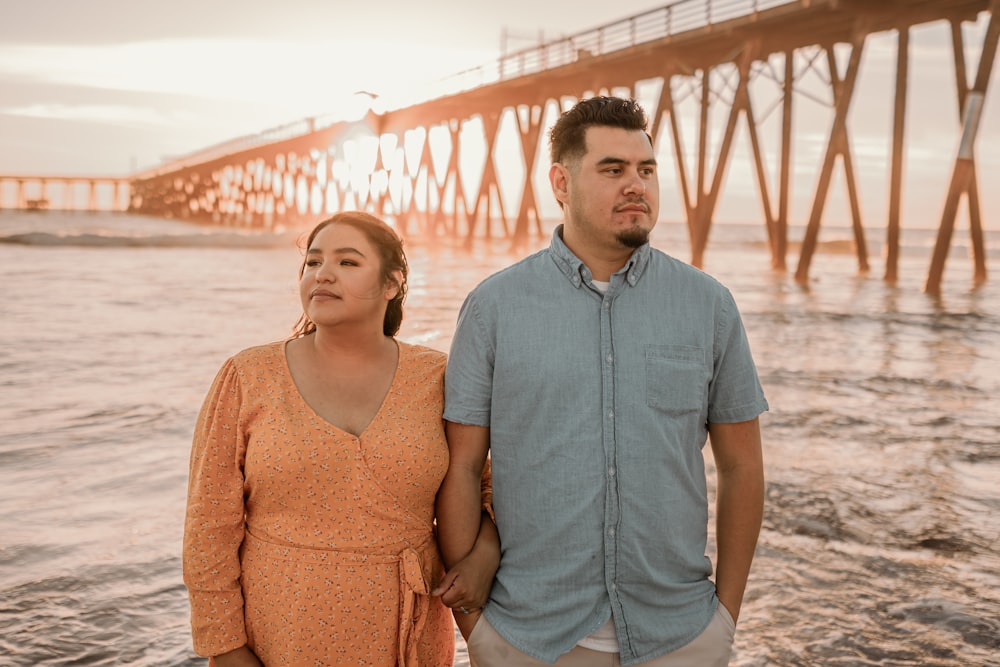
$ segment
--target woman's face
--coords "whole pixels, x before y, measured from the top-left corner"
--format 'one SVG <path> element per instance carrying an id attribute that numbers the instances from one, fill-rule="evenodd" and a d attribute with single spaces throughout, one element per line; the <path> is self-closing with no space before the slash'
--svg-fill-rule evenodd
<path id="1" fill-rule="evenodd" d="M 395 283 L 383 281 L 380 253 L 363 232 L 349 225 L 334 223 L 322 228 L 315 236 L 307 251 L 299 287 L 303 310 L 307 317 L 319 327 L 353 324 L 370 325 L 381 331 L 387 303 L 396 295 L 398 289 Z"/>

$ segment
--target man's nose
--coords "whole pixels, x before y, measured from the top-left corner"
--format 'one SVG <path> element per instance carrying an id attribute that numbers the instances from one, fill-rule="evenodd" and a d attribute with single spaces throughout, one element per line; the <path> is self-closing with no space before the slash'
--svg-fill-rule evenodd
<path id="1" fill-rule="evenodd" d="M 625 188 L 624 192 L 627 194 L 631 194 L 644 195 L 646 190 L 646 184 L 637 173 L 631 175 Z"/>

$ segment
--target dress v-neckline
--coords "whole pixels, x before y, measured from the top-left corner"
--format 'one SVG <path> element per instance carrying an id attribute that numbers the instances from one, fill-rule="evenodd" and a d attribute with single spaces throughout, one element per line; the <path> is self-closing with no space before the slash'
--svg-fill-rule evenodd
<path id="1" fill-rule="evenodd" d="M 285 377 L 287 382 L 293 390 L 298 399 L 312 415 L 316 419 L 327 427 L 356 439 L 360 440 L 379 419 L 390 397 L 394 392 L 400 376 L 400 372 L 407 349 L 405 345 L 399 341 L 394 341 L 397 347 L 397 360 L 391 381 L 377 409 L 368 422 L 360 432 L 356 434 L 332 422 L 319 414 L 303 395 L 295 381 L 288 359 L 287 347 L 291 340 L 287 340 L 278 344 L 277 351 L 282 360 Z"/>

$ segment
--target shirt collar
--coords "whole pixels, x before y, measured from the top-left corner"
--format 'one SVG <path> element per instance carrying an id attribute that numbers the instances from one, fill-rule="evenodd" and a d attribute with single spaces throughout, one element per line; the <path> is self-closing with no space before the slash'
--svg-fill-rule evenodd
<path id="1" fill-rule="evenodd" d="M 558 268 L 562 272 L 575 288 L 579 288 L 587 281 L 592 279 L 591 273 L 584 263 L 567 247 L 562 238 L 563 225 L 559 224 L 554 230 L 550 247 L 550 254 Z M 623 275 L 628 284 L 634 287 L 642 275 L 649 262 L 651 250 L 650 244 L 647 242 L 635 250 L 626 263 L 615 275 Z M 616 282 L 612 275 L 612 283 Z"/>

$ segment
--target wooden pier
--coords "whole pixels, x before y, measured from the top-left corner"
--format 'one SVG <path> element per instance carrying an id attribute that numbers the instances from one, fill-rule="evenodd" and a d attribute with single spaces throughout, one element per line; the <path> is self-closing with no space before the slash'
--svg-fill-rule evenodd
<path id="1" fill-rule="evenodd" d="M 702 266 L 738 130 L 744 128 L 774 271 L 787 271 L 794 104 L 807 76 L 825 81 L 832 116 L 794 275 L 799 284 L 807 285 L 834 173 L 842 170 L 859 273 L 871 271 L 848 118 L 867 40 L 877 33 L 895 34 L 897 43 L 895 87 L 887 92 L 886 111 L 893 118 L 883 280 L 896 282 L 898 274 L 908 83 L 911 76 L 910 31 L 931 21 L 950 24 L 956 87 L 951 92 L 960 111 L 962 142 L 957 154 L 924 289 L 932 293 L 939 290 L 961 199 L 968 201 L 974 282 L 983 283 L 987 276 L 975 146 L 1000 34 L 1000 0 L 681 0 L 663 7 L 503 56 L 494 62 L 458 74 L 428 93 L 427 100 L 354 119 L 313 118 L 212 147 L 131 176 L 129 210 L 187 220 L 259 228 L 301 224 L 344 208 L 362 208 L 393 218 L 403 232 L 466 238 L 500 235 L 519 245 L 532 235 L 545 235 L 534 182 L 545 161 L 545 130 L 564 107 L 583 96 L 600 93 L 639 97 L 651 115 L 651 132 L 658 145 L 669 143 L 672 164 L 662 164 L 661 185 L 675 172 L 694 265 Z M 778 90 L 781 120 L 776 173 L 770 173 L 758 125 L 769 112 L 756 107 L 749 87 L 756 81 L 770 82 Z M 496 151 L 503 142 L 514 142 L 524 168 L 513 208 L 502 197 Z M 965 44 L 961 25 L 988 15 L 988 28 L 982 45 Z M 694 147 L 688 151 L 680 121 L 682 103 L 696 104 Z M 712 141 L 711 119 L 725 117 L 720 141 Z M 965 54 L 979 46 L 978 66 L 971 72 Z M 482 153 L 469 172 L 468 154 Z"/>

